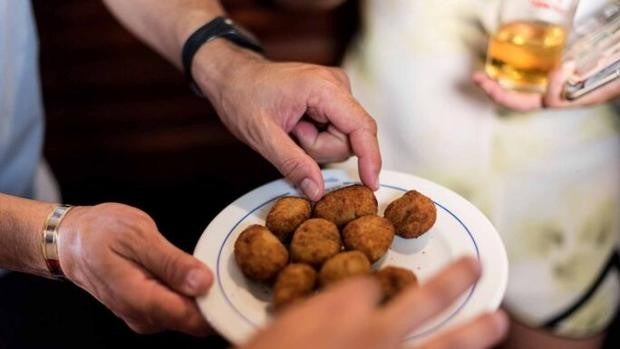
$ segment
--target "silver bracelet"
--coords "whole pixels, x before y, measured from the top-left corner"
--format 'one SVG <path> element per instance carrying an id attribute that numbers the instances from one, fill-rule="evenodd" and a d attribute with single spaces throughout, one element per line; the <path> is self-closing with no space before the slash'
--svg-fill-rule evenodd
<path id="1" fill-rule="evenodd" d="M 59 263 L 58 244 L 58 229 L 65 215 L 70 211 L 72 207 L 68 205 L 57 205 L 47 218 L 43 226 L 41 246 L 44 260 L 51 275 L 55 277 L 62 277 L 65 276 Z"/>

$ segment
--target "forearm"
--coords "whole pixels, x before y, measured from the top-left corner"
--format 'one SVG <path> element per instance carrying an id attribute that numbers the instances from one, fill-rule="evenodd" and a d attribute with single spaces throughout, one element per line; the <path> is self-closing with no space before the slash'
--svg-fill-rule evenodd
<path id="1" fill-rule="evenodd" d="M 143 0 L 104 0 L 104 2 L 117 19 L 134 34 L 178 67 L 181 68 L 181 50 L 187 38 L 198 28 L 212 19 L 225 13 L 218 0 L 167 0 L 163 1 Z"/>
<path id="2" fill-rule="evenodd" d="M 140 0 L 127 1 L 123 0 L 104 0 L 104 2 L 120 21 L 139 38 L 149 45 L 179 68 L 181 68 L 181 53 L 183 46 L 187 39 L 196 29 L 218 16 L 223 15 L 224 11 L 218 0 L 172 0 L 162 1 Z M 240 48 L 224 39 L 218 39 L 203 45 L 195 54 L 192 66 L 192 75 L 202 90 L 213 103 L 217 104 L 217 95 L 230 76 L 232 70 L 242 66 L 247 59 L 259 59 L 258 55 L 248 50 Z"/>
<path id="3" fill-rule="evenodd" d="M 253 51 L 244 49 L 222 37 L 202 44 L 193 57 L 190 69 L 191 76 L 203 93 L 208 97 L 220 118 L 232 133 L 275 165 L 286 178 L 296 185 L 313 200 L 318 200 L 323 194 L 324 182 L 317 162 L 337 162 L 357 154 L 362 182 L 376 190 L 381 161 L 376 136 L 376 123 L 351 95 L 347 75 L 339 69 L 299 63 L 272 63 Z M 104 0 L 109 7 L 130 30 L 180 67 L 182 48 L 189 36 L 201 26 L 224 12 L 216 0 L 169 0 L 165 1 L 143 0 Z M 303 119 L 305 115 L 326 126 L 326 130 L 316 128 L 314 124 Z M 322 3 L 336 3 L 342 0 L 322 1 Z M 300 142 L 295 144 L 291 134 Z"/>
<path id="4" fill-rule="evenodd" d="M 26 272 L 41 275 L 49 275 L 44 261 L 42 256 L 41 243 L 41 234 L 43 225 L 48 215 L 53 209 L 53 204 L 34 201 L 7 195 L 0 193 L 0 267 L 16 271 Z"/>

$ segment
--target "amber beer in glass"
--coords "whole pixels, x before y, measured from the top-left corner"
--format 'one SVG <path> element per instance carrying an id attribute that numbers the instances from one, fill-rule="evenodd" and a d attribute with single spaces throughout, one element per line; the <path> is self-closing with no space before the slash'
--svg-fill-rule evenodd
<path id="1" fill-rule="evenodd" d="M 548 84 L 549 73 L 561 64 L 562 57 L 572 23 L 578 0 L 503 0 L 500 6 L 498 28 L 490 39 L 487 53 L 486 72 L 504 87 L 510 89 L 535 92 L 544 92 Z"/>

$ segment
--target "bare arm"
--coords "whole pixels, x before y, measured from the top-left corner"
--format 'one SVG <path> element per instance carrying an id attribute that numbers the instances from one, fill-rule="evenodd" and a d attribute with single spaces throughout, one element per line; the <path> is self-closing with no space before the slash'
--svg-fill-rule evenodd
<path id="1" fill-rule="evenodd" d="M 462 259 L 448 266 L 423 285 L 407 288 L 394 299 L 381 307 L 377 307 L 381 294 L 377 282 L 371 279 L 349 279 L 320 292 L 317 296 L 287 309 L 281 314 L 266 328 L 259 331 L 241 349 L 250 349 L 318 348 L 327 349 L 345 348 L 368 349 L 438 349 L 459 348 L 463 349 L 488 348 L 499 342 L 506 332 L 508 323 L 505 314 L 499 312 L 483 314 L 467 323 L 443 332 L 425 339 L 423 344 L 410 346 L 403 342 L 415 328 L 419 328 L 430 319 L 448 307 L 463 292 L 474 283 L 480 272 L 479 268 L 472 259 Z"/>
<path id="2" fill-rule="evenodd" d="M 11 196 L 0 193 L 0 267 L 45 276 L 49 275 L 41 253 L 40 236 L 41 230 L 48 214 L 53 210 L 53 205 L 48 203 L 43 203 Z"/>
<path id="3" fill-rule="evenodd" d="M 196 259 L 180 250 L 165 240 L 150 217 L 140 210 L 120 204 L 102 204 L 104 205 L 75 207 L 66 216 L 59 226 L 58 249 L 61 268 L 68 279 L 94 296 L 136 331 L 145 333 L 166 329 L 172 329 L 198 335 L 206 334 L 210 329 L 196 307 L 193 297 L 206 293 L 211 281 L 211 274 L 207 267 Z M 43 257 L 41 243 L 43 224 L 56 205 L 24 199 L 0 193 L 0 268 L 46 276 L 50 276 Z M 143 293 L 134 293 L 139 288 Z"/>
<path id="4" fill-rule="evenodd" d="M 168 0 L 164 1 L 136 0 L 129 1 L 123 0 L 103 0 L 109 9 L 126 28 L 179 68 L 181 67 L 181 50 L 184 43 L 191 33 L 201 26 L 217 16 L 225 13 L 218 0 Z"/>
<path id="5" fill-rule="evenodd" d="M 238 47 L 230 42 L 221 39 L 211 41 L 201 46 L 194 57 L 191 68 L 193 77 L 203 92 L 210 100 L 222 121 L 234 135 L 266 158 L 291 182 L 299 187 L 311 200 L 317 200 L 324 194 L 324 184 L 318 163 L 343 161 L 352 155 L 357 155 L 360 178 L 369 187 L 377 189 L 381 161 L 376 134 L 376 123 L 351 94 L 348 78 L 344 72 L 336 68 L 299 63 L 274 63 L 255 53 Z M 140 0 L 104 0 L 108 7 L 132 32 L 179 67 L 183 43 L 197 28 L 224 13 L 217 0 L 172 0 L 162 1 Z M 320 1 L 325 4 L 335 1 Z M 316 123 L 323 125 L 317 128 Z"/>

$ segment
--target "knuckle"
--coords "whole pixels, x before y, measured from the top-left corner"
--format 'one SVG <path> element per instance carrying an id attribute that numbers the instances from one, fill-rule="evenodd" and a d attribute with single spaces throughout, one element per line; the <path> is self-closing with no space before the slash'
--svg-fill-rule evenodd
<path id="1" fill-rule="evenodd" d="M 116 302 L 112 308 L 115 314 L 116 314 L 120 317 L 126 321 L 130 321 L 137 322 L 136 320 L 138 317 L 139 313 L 135 307 L 131 305 L 126 302 Z"/>
<path id="2" fill-rule="evenodd" d="M 126 217 L 130 217 L 133 219 L 150 220 L 150 217 L 143 211 L 138 208 L 124 204 L 111 202 L 109 203 L 105 203 L 94 206 L 96 208 L 101 211 L 103 211 L 99 213 L 105 213 L 117 216 Z"/>
<path id="3" fill-rule="evenodd" d="M 293 157 L 284 159 L 281 163 L 280 167 L 282 174 L 287 178 L 291 179 L 295 182 L 300 179 L 301 179 L 305 172 L 307 172 L 307 167 L 302 159 Z"/>
<path id="4" fill-rule="evenodd" d="M 377 124 L 376 120 L 371 117 L 367 117 L 364 122 L 364 128 L 374 135 L 376 135 L 378 127 Z"/>
<path id="5" fill-rule="evenodd" d="M 152 298 L 147 291 L 142 299 L 137 301 L 133 305 L 129 304 L 126 307 L 126 312 L 123 318 L 126 322 L 131 322 L 143 328 L 143 330 L 153 332 L 159 327 L 155 317 L 156 309 Z"/>
<path id="6" fill-rule="evenodd" d="M 318 66 L 315 66 L 313 73 L 316 77 L 320 78 L 327 81 L 332 81 L 336 79 L 335 72 L 330 68 Z"/>
<path id="7" fill-rule="evenodd" d="M 452 297 L 452 293 L 447 289 L 448 285 L 445 285 L 437 287 L 428 287 L 420 289 L 419 292 L 420 304 L 424 304 L 427 308 L 432 310 L 432 312 L 437 313 L 442 310 L 450 304 Z"/>
<path id="8" fill-rule="evenodd" d="M 376 133 L 377 131 L 378 126 L 376 120 L 372 118 L 370 118 L 369 121 L 369 128 L 374 132 L 372 133 Z"/>
<path id="9" fill-rule="evenodd" d="M 347 76 L 344 72 L 340 72 L 332 68 L 318 67 L 312 71 L 312 77 L 315 81 L 319 83 L 322 89 L 327 89 L 331 92 L 337 91 L 341 91 L 343 88 L 343 78 Z"/>
<path id="10" fill-rule="evenodd" d="M 183 256 L 182 254 L 178 254 L 168 254 L 165 258 L 163 262 L 163 273 L 167 276 L 169 280 L 181 280 L 183 277 L 183 273 L 186 272 L 185 268 L 182 268 Z"/>
<path id="11" fill-rule="evenodd" d="M 95 215 L 90 221 L 96 221 L 100 225 L 109 227 L 109 230 L 115 233 L 124 233 L 128 230 L 136 230 L 131 228 L 136 228 L 147 229 L 156 228 L 155 224 L 151 217 L 143 211 L 137 208 L 122 204 L 114 203 L 105 203 L 92 207 L 96 210 L 92 213 Z"/>
<path id="12" fill-rule="evenodd" d="M 346 73 L 345 72 L 342 68 L 336 67 L 332 67 L 331 70 L 332 73 L 340 77 L 346 77 Z"/>
<path id="13" fill-rule="evenodd" d="M 350 83 L 349 77 L 343 69 L 336 67 L 332 68 L 331 69 L 331 70 L 335 77 L 343 83 L 347 85 Z"/>
<path id="14" fill-rule="evenodd" d="M 105 203 L 99 204 L 93 207 L 104 212 L 102 213 L 110 213 L 112 214 L 124 211 L 133 209 L 133 207 L 124 204 L 112 202 L 109 202 Z"/>
<path id="15" fill-rule="evenodd" d="M 134 218 L 133 221 L 134 224 L 136 229 L 135 230 L 142 234 L 144 234 L 148 232 L 156 231 L 157 227 L 155 223 L 149 216 L 144 214 L 145 215 L 139 215 Z"/>

